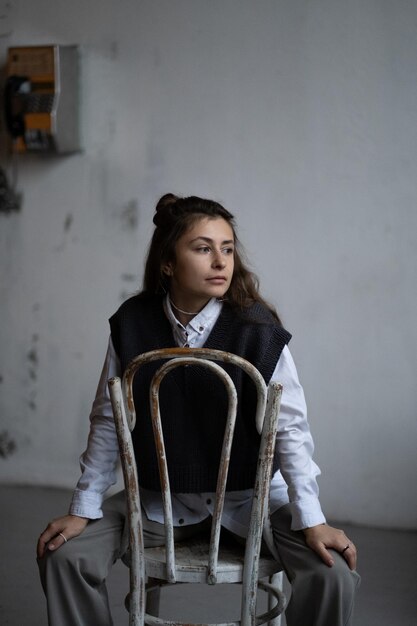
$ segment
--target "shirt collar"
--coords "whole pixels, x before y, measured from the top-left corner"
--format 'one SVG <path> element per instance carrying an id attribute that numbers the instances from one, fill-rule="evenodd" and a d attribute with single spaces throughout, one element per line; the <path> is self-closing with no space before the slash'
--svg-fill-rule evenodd
<path id="1" fill-rule="evenodd" d="M 164 300 L 164 309 L 168 319 L 174 329 L 179 326 L 184 329 L 190 328 L 201 335 L 209 326 L 210 330 L 214 325 L 222 309 L 223 303 L 216 298 L 211 298 L 204 308 L 185 326 L 177 319 L 175 315 L 169 299 L 169 295 L 168 293 Z"/>

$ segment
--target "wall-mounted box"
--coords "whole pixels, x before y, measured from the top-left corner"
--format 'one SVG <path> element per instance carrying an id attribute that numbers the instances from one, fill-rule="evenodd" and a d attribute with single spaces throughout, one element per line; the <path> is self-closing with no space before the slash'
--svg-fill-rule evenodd
<path id="1" fill-rule="evenodd" d="M 5 93 L 5 106 L 6 124 L 12 139 L 12 152 L 29 152 L 54 153 L 61 154 L 81 151 L 80 122 L 80 55 L 78 46 L 45 45 L 38 46 L 10 47 L 8 52 Z"/>

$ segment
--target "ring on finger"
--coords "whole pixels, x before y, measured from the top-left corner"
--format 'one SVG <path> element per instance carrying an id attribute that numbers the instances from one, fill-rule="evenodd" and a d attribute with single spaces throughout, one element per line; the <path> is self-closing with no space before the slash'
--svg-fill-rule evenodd
<path id="1" fill-rule="evenodd" d="M 343 555 L 350 547 L 349 543 L 343 550 L 342 548 L 341 554 Z"/>
<path id="2" fill-rule="evenodd" d="M 66 537 L 65 537 L 63 533 L 60 532 L 59 535 L 63 538 L 65 543 L 69 542 L 68 541 Z"/>

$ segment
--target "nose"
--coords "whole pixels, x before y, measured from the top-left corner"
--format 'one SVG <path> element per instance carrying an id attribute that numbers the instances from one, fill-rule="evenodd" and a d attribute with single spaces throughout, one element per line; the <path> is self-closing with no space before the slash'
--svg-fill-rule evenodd
<path id="1" fill-rule="evenodd" d="M 215 253 L 212 263 L 212 267 L 219 268 L 224 268 L 226 265 L 226 261 L 225 259 L 222 255 L 220 251 Z"/>

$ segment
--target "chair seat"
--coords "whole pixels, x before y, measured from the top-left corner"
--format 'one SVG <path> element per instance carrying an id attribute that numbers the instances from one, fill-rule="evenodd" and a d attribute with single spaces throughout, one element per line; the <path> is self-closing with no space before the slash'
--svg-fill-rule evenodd
<path id="1" fill-rule="evenodd" d="M 209 541 L 199 538 L 189 540 L 185 543 L 180 542 L 175 544 L 176 566 L 176 578 L 178 582 L 199 583 L 207 583 L 207 566 L 209 550 Z M 217 583 L 237 583 L 242 582 L 244 559 L 244 550 L 238 545 L 221 545 L 219 552 L 217 568 Z M 147 575 L 152 578 L 163 579 L 167 578 L 165 546 L 144 549 Z M 282 569 L 278 563 L 271 557 L 261 555 L 259 565 L 259 578 L 269 577 Z"/>

